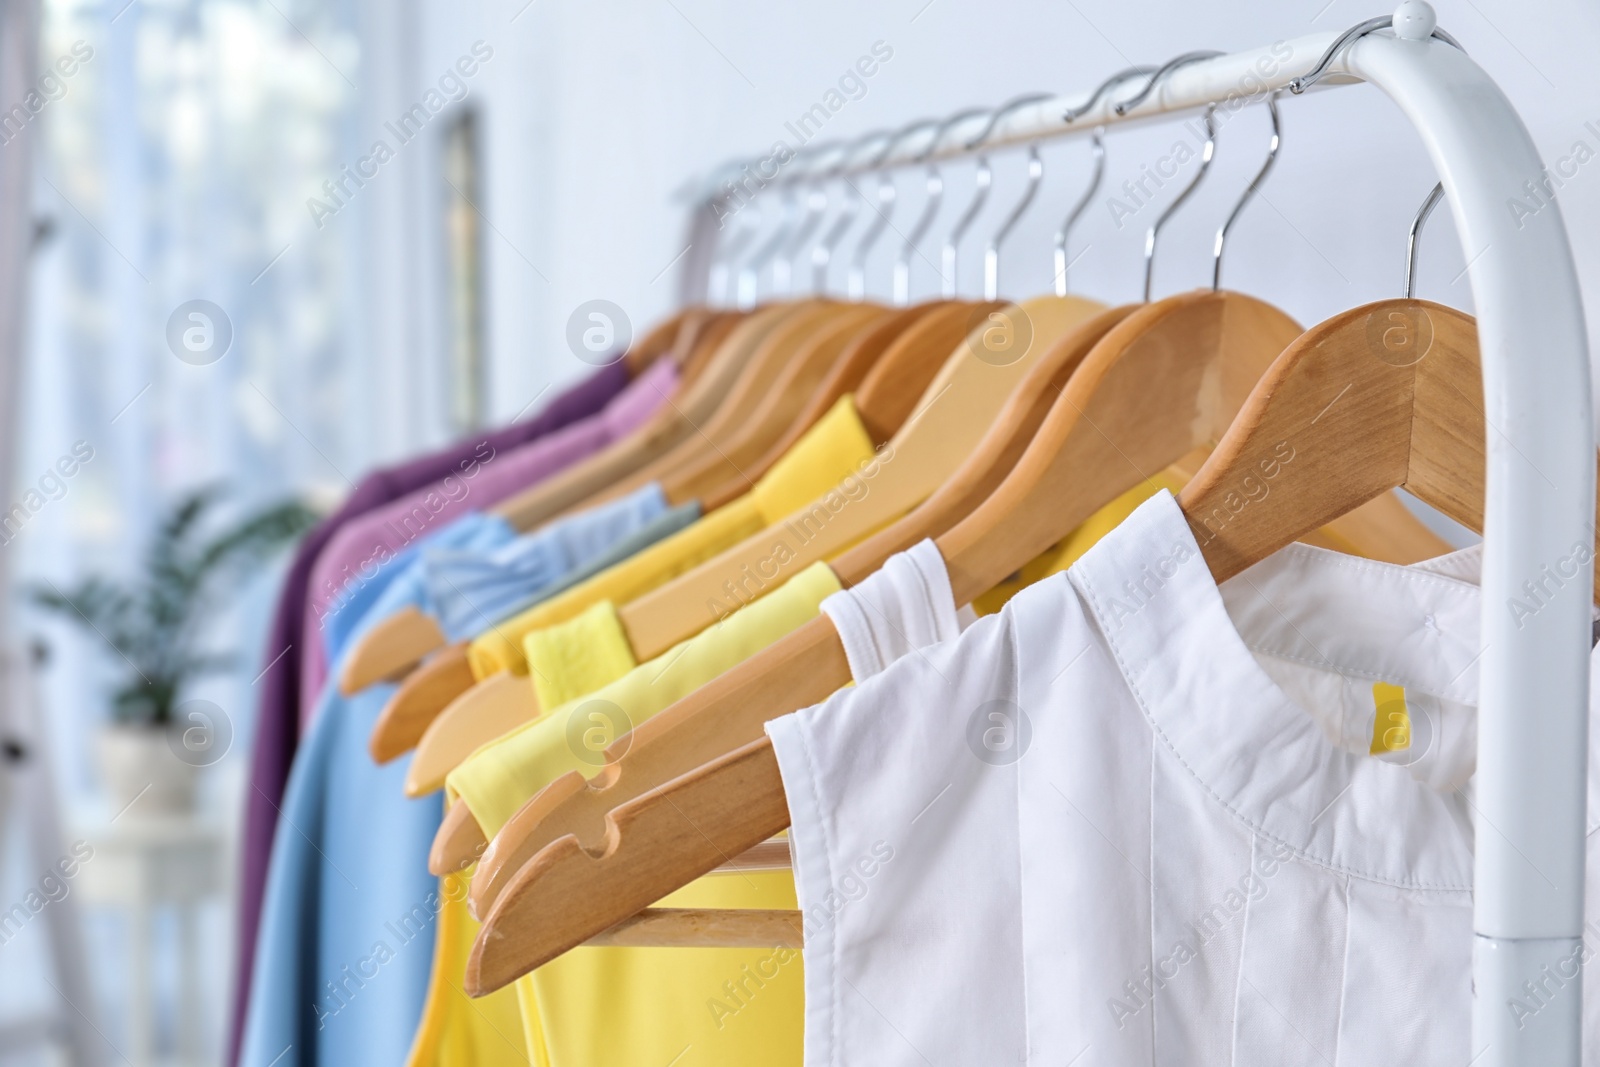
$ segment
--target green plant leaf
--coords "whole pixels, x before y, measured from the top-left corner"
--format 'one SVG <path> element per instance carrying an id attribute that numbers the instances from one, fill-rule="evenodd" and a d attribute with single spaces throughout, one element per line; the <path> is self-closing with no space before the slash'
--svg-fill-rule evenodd
<path id="1" fill-rule="evenodd" d="M 113 715 L 120 721 L 161 725 L 170 722 L 186 688 L 199 678 L 232 668 L 237 662 L 234 655 L 208 647 L 209 625 L 222 596 L 247 580 L 278 551 L 308 530 L 319 517 L 298 500 L 280 501 L 245 516 L 206 538 L 207 518 L 225 494 L 219 486 L 204 486 L 181 495 L 153 530 L 145 552 L 143 573 L 125 582 L 94 574 L 68 589 L 35 584 L 25 590 L 32 603 L 97 635 L 119 677 L 111 692 Z"/>

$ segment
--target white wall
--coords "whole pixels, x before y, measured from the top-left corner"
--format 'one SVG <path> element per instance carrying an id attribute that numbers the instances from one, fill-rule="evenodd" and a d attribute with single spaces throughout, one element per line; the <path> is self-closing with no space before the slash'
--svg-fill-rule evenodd
<path id="1" fill-rule="evenodd" d="M 509 418 L 549 384 L 583 372 L 563 340 L 567 315 L 584 300 L 601 297 L 622 305 L 639 329 L 674 305 L 677 278 L 670 265 L 684 247 L 683 184 L 731 156 L 765 152 L 795 120 L 880 40 L 894 55 L 829 122 L 821 137 L 844 137 L 1036 91 L 1074 91 L 1132 63 L 1156 63 L 1193 48 L 1239 49 L 1350 25 L 1380 9 L 1365 3 L 1184 3 L 904 0 L 870 5 L 833 0 L 786 4 L 685 0 L 578 5 L 508 0 L 449 5 L 425 0 L 412 63 L 420 86 L 478 38 L 496 50 L 472 90 L 486 117 L 489 325 L 495 415 Z M 1278 169 L 1239 225 L 1228 259 L 1227 284 L 1272 300 L 1307 324 L 1362 301 L 1398 294 L 1408 220 L 1435 178 L 1414 133 L 1380 92 L 1362 87 L 1284 100 L 1284 141 Z M 1600 47 L 1600 16 L 1591 6 L 1566 0 L 1531 22 L 1513 0 L 1439 0 L 1440 19 L 1516 102 L 1549 164 L 1582 143 L 1600 153 L 1600 102 L 1592 72 Z M 1106 186 L 1075 238 L 1074 289 L 1109 301 L 1137 298 L 1143 228 L 1181 179 L 1119 228 L 1106 201 L 1127 180 L 1191 136 L 1175 124 L 1112 133 Z M 1267 121 L 1258 108 L 1226 126 L 1212 175 L 1165 235 L 1155 277 L 1158 295 L 1208 280 L 1210 236 L 1263 156 Z M 1047 144 L 1045 188 L 1003 256 L 1002 289 L 1019 298 L 1049 287 L 1051 232 L 1086 176 L 1087 145 L 1076 139 Z M 1588 291 L 1600 280 L 1600 163 L 1584 163 L 1559 194 Z M 1447 213 L 1438 212 L 1425 236 L 1418 295 L 1470 308 L 1464 262 Z M 1007 211 L 1023 177 L 1020 152 L 997 155 L 995 193 L 963 246 L 962 291 L 977 291 L 982 234 Z M 951 167 L 936 237 L 949 227 L 972 187 L 969 168 Z M 937 252 L 931 239 L 916 262 L 915 293 L 935 292 Z M 903 175 L 898 230 L 920 209 L 920 178 Z M 887 294 L 890 235 L 872 258 L 871 291 Z M 437 335 L 413 331 L 411 341 L 438 351 Z"/>

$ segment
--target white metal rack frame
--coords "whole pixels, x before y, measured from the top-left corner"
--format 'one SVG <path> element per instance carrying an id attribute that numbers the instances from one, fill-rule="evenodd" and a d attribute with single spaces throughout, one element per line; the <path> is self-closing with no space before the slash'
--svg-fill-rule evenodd
<path id="1" fill-rule="evenodd" d="M 1366 81 L 1388 94 L 1415 127 L 1441 179 L 1465 253 L 1477 314 L 1489 425 L 1476 798 L 1472 1063 L 1477 1067 L 1576 1065 L 1580 1062 L 1582 1005 L 1580 959 L 1584 896 L 1585 823 L 1592 560 L 1573 546 L 1594 544 L 1595 462 L 1588 347 L 1578 284 L 1562 215 L 1554 203 L 1532 215 L 1507 209 L 1545 170 L 1527 129 L 1497 84 L 1460 49 L 1435 36 L 1435 12 L 1419 0 L 1407 0 L 1393 16 L 1392 27 L 1356 36 L 1326 32 L 1252 51 L 1194 60 L 1167 72 L 1143 95 L 1137 76 L 1108 93 L 1061 96 L 1010 108 L 979 147 L 972 144 L 988 123 L 984 111 L 930 130 L 929 137 L 868 152 L 862 165 L 838 156 L 828 173 L 849 173 L 919 163 L 1241 101 L 1289 89 L 1335 49 L 1315 89 Z M 769 159 L 731 164 L 710 177 L 698 214 L 703 233 L 732 189 L 749 196 L 779 177 Z M 1538 582 L 1559 560 L 1565 582 L 1532 616 L 1509 610 L 1528 580 Z M 1532 1017 L 1509 1010 L 1527 982 L 1544 980 L 1547 967 L 1565 982 Z"/>

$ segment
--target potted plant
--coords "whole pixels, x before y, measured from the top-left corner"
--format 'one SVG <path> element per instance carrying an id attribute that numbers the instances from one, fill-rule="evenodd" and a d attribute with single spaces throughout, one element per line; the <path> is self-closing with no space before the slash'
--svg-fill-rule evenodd
<path id="1" fill-rule="evenodd" d="M 318 516 L 298 501 L 284 501 L 252 513 L 218 530 L 208 531 L 210 515 L 223 494 L 218 487 L 205 487 L 182 496 L 158 525 L 145 552 L 141 572 L 128 582 L 93 574 L 65 592 L 52 583 L 29 587 L 32 602 L 79 625 L 104 649 L 118 676 L 111 691 L 111 719 L 96 737 L 96 755 L 103 782 L 119 812 L 138 799 L 142 813 L 179 812 L 192 807 L 198 767 L 220 760 L 227 746 L 216 751 L 219 709 L 190 709 L 183 704 L 189 687 L 200 678 L 231 668 L 234 658 L 209 646 L 209 632 L 219 602 L 279 550 L 307 530 Z"/>

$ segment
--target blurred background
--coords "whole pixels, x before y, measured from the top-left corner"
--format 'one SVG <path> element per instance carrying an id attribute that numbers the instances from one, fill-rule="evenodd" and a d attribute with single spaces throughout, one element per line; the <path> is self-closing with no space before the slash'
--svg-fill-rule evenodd
<path id="1" fill-rule="evenodd" d="M 1386 9 L 1354 0 L 1108 3 L 1103 0 L 814 0 L 805 4 L 664 0 L 579 4 L 548 0 L 3 0 L 0 27 L 0 331 L 0 576 L 5 582 L 4 782 L 0 782 L 0 1065 L 68 1063 L 66 1034 L 92 1028 L 109 1062 L 223 1063 L 235 947 L 233 889 L 266 627 L 290 542 L 374 468 L 534 413 L 563 385 L 593 370 L 568 339 L 575 313 L 594 299 L 614 303 L 635 335 L 704 288 L 718 226 L 690 210 L 720 163 L 1004 101 L 1023 92 L 1087 89 L 1115 70 L 1201 48 L 1233 50 L 1345 27 Z M 1376 89 L 1286 99 L 1279 164 L 1230 243 L 1226 284 L 1270 300 L 1307 324 L 1367 300 L 1399 295 L 1408 223 L 1436 177 L 1412 128 Z M 1600 189 L 1600 11 L 1573 0 L 1530 7 L 1509 0 L 1436 0 L 1441 22 L 1508 92 L 1545 156 L 1588 294 L 1599 288 Z M 1196 133 L 1176 122 L 1119 129 L 1107 137 L 1107 182 L 1074 236 L 1073 290 L 1116 304 L 1139 297 L 1146 203 L 1135 184 Z M 1267 117 L 1256 107 L 1227 122 L 1211 176 L 1164 237 L 1154 276 L 1157 295 L 1209 282 L 1211 235 L 1267 150 Z M 1089 177 L 1089 144 L 1075 137 L 1043 144 L 1043 189 L 1004 250 L 1001 295 L 1020 298 L 1050 289 L 1053 232 Z M 116 724 L 155 721 L 201 732 L 161 819 L 144 818 L 120 789 Z M 981 246 L 1024 187 L 1024 155 L 996 152 L 993 193 L 964 241 L 955 282 L 963 294 L 981 291 Z M 1423 237 L 1418 296 L 1471 309 L 1463 254 L 1444 210 Z M 973 195 L 971 162 L 946 167 L 944 207 L 911 264 L 913 298 L 940 291 L 937 243 Z M 896 228 L 866 260 L 867 295 L 887 300 L 897 236 L 922 203 L 922 173 L 903 171 Z M 722 232 L 771 224 L 779 203 L 769 195 L 724 222 Z M 203 576 L 172 565 L 197 553 L 210 561 Z M 132 610 L 140 596 L 169 612 Z"/>

